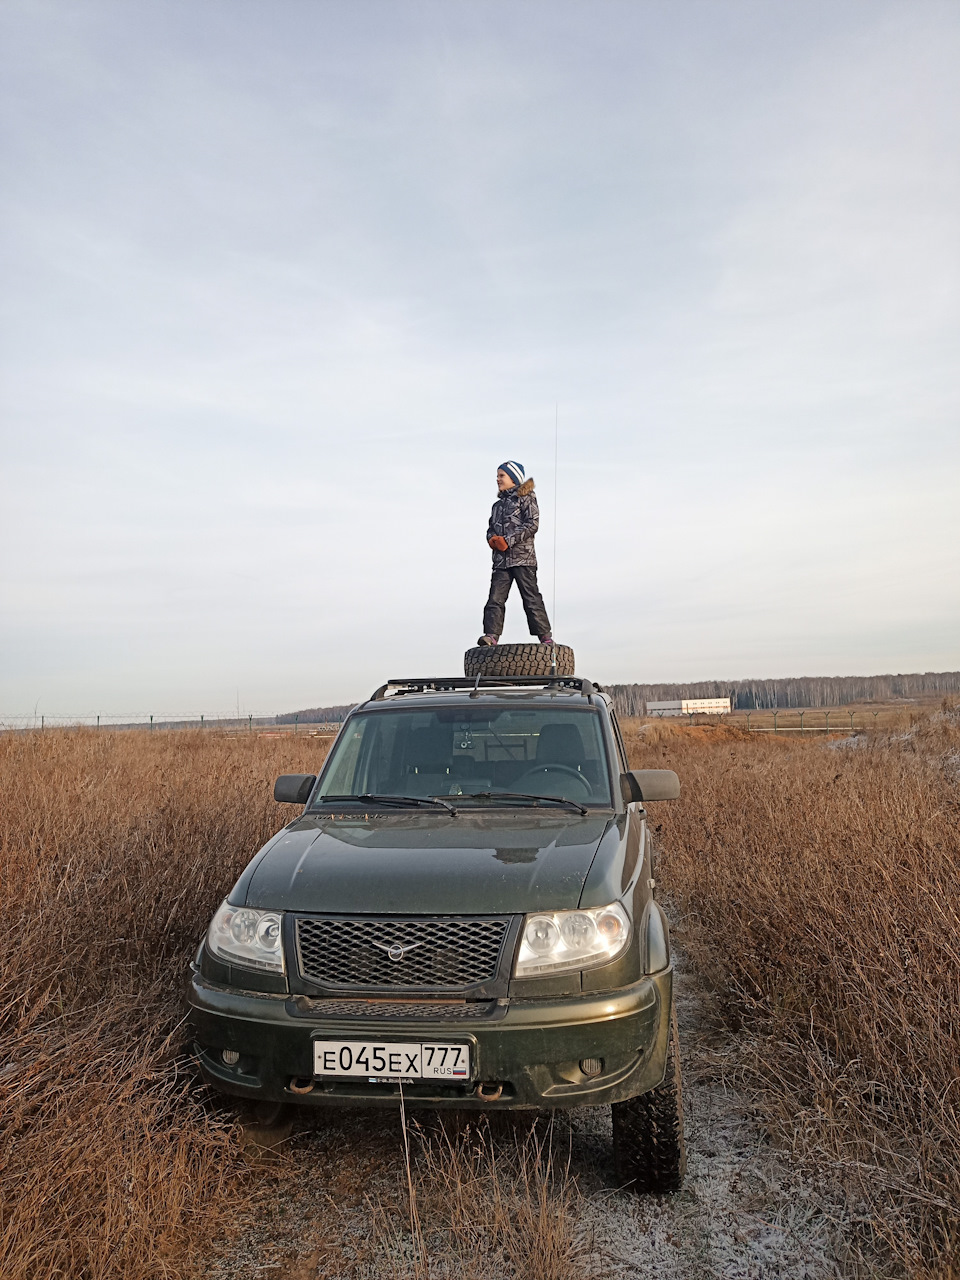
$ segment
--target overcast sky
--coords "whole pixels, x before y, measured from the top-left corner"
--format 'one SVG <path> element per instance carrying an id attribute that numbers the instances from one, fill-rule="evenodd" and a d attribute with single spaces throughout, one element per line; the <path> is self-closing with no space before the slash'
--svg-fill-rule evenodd
<path id="1" fill-rule="evenodd" d="M 499 461 L 518 458 L 538 484 L 540 581 L 552 609 L 556 510 L 556 636 L 576 647 L 579 672 L 607 682 L 954 669 L 960 667 L 960 7 L 954 1 L 524 0 L 179 0 L 6 0 L 0 10 L 2 345 L 0 720 L 18 715 L 268 713 L 362 697 L 388 676 L 456 673 L 479 633 L 491 559 L 484 536 Z M 504 640 L 526 639 L 520 600 L 511 597 Z"/>

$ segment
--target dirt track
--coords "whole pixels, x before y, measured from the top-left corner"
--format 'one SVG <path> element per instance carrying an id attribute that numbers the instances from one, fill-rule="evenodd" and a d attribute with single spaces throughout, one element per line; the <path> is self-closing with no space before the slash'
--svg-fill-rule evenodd
<path id="1" fill-rule="evenodd" d="M 581 1109 L 553 1132 L 554 1151 L 562 1150 L 574 1181 L 550 1209 L 566 1220 L 571 1253 L 569 1269 L 560 1260 L 551 1275 L 612 1280 L 773 1280 L 818 1280 L 847 1273 L 843 1265 L 844 1209 L 827 1203 L 784 1154 L 765 1141 L 750 1094 L 738 1082 L 743 1051 L 737 1038 L 721 1026 L 710 1000 L 684 968 L 678 978 L 689 1167 L 684 1191 L 668 1198 L 641 1197 L 611 1189 L 608 1116 L 603 1109 Z M 542 1264 L 505 1271 L 503 1256 L 477 1247 L 448 1222 L 434 1221 L 436 1203 L 443 1205 L 443 1187 L 432 1208 L 421 1180 L 419 1196 L 429 1270 L 419 1260 L 410 1233 L 401 1125 L 391 1112 L 338 1118 L 297 1118 L 292 1127 L 267 1135 L 289 1150 L 294 1169 L 281 1156 L 274 1192 L 265 1199 L 263 1215 L 228 1259 L 210 1271 L 211 1280 L 247 1280 L 253 1273 L 271 1280 L 319 1280 L 322 1276 L 385 1280 L 403 1277 L 541 1275 Z M 509 1125 L 498 1140 L 512 1148 Z"/>
<path id="2" fill-rule="evenodd" d="M 591 1232 L 605 1264 L 600 1274 L 613 1280 L 655 1277 L 659 1280 L 747 1280 L 809 1280 L 842 1275 L 843 1226 L 838 1205 L 827 1206 L 815 1187 L 798 1172 L 786 1155 L 770 1146 L 756 1119 L 757 1111 L 750 1094 L 737 1082 L 741 1072 L 742 1045 L 717 1019 L 710 999 L 697 985 L 693 974 L 683 969 L 679 975 L 678 999 L 684 1078 L 685 1127 L 688 1147 L 688 1171 L 683 1192 L 669 1198 L 637 1197 L 603 1191 L 601 1177 L 608 1172 L 605 1143 L 610 1122 L 584 1109 L 573 1121 L 582 1138 L 586 1169 L 580 1183 L 586 1199 L 580 1206 L 581 1228 Z"/>

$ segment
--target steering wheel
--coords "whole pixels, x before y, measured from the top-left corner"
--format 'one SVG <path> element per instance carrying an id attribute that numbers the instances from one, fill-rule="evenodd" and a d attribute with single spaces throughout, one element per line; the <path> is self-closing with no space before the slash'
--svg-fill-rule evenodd
<path id="1" fill-rule="evenodd" d="M 541 765 L 524 773 L 514 784 L 518 790 L 524 790 L 536 780 L 548 774 L 561 773 L 570 777 L 576 781 L 583 790 L 584 797 L 592 794 L 592 787 L 590 783 L 579 771 L 572 767 L 558 763 L 558 764 Z"/>

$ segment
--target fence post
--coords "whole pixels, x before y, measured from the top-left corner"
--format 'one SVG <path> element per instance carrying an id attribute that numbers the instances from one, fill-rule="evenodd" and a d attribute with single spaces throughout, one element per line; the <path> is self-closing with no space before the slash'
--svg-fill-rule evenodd
<path id="1" fill-rule="evenodd" d="M 779 711 L 775 710 L 773 713 L 774 729 L 775 735 L 778 731 L 778 717 Z"/>
<path id="2" fill-rule="evenodd" d="M 751 717 L 751 712 L 748 711 L 746 714 L 748 732 L 752 732 L 750 723 Z"/>
<path id="3" fill-rule="evenodd" d="M 41 731 L 45 730 L 44 729 L 44 717 L 45 716 L 41 715 Z"/>
<path id="4" fill-rule="evenodd" d="M 152 730 L 154 726 L 154 716 L 152 713 L 150 716 L 150 729 Z"/>
<path id="5" fill-rule="evenodd" d="M 97 730 L 100 726 L 100 716 L 98 713 L 96 723 Z"/>
<path id="6" fill-rule="evenodd" d="M 799 712 L 800 726 L 801 735 L 803 736 L 804 732 L 804 728 L 803 723 L 805 712 Z"/>
<path id="7" fill-rule="evenodd" d="M 248 717 L 248 732 L 252 732 L 252 713 Z"/>
<path id="8" fill-rule="evenodd" d="M 854 725 L 853 724 L 854 713 L 849 711 L 850 724 L 851 732 L 853 732 Z"/>
<path id="9" fill-rule="evenodd" d="M 200 725 L 201 731 L 204 727 L 204 716 L 205 715 L 201 714 L 200 719 Z"/>
<path id="10" fill-rule="evenodd" d="M 825 710 L 825 716 L 826 730 L 829 734 L 829 718 L 830 712 Z"/>
<path id="11" fill-rule="evenodd" d="M 299 713 L 297 713 L 295 717 L 295 736 L 298 732 Z"/>

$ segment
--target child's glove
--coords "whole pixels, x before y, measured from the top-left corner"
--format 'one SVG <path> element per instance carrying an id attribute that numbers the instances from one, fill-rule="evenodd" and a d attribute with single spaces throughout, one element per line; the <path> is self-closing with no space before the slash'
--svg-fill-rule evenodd
<path id="1" fill-rule="evenodd" d="M 508 549 L 508 545 L 504 537 L 499 535 L 495 535 L 488 539 L 489 545 L 494 549 L 500 552 L 506 552 Z"/>

